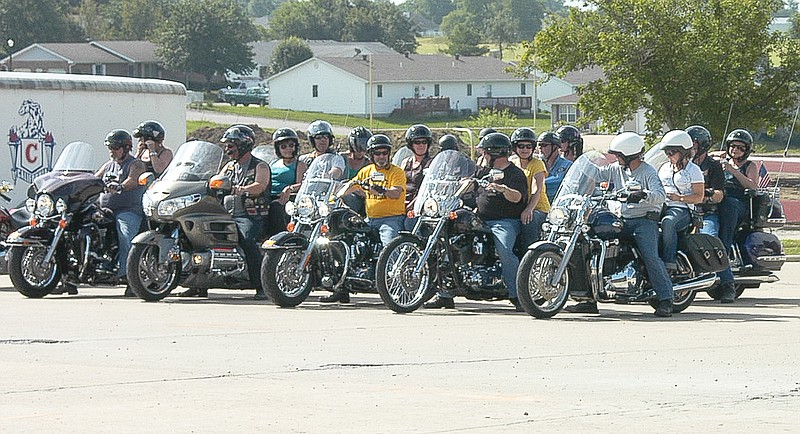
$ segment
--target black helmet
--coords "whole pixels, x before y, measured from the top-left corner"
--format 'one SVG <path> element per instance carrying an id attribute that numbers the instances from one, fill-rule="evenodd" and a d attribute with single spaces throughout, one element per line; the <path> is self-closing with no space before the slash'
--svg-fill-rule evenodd
<path id="1" fill-rule="evenodd" d="M 140 123 L 133 131 L 132 136 L 136 138 L 140 138 L 149 139 L 156 141 L 163 141 L 165 136 L 165 131 L 162 125 L 156 121 L 151 120 Z"/>
<path id="2" fill-rule="evenodd" d="M 427 142 L 429 148 L 433 141 L 432 131 L 426 126 L 421 124 L 415 124 L 408 128 L 405 134 L 405 138 L 406 146 L 413 151 L 412 141 L 419 139 L 425 139 Z"/>
<path id="3" fill-rule="evenodd" d="M 746 150 L 745 150 L 743 158 L 747 158 L 751 153 L 754 140 L 751 134 L 747 131 L 743 129 L 735 129 L 728 134 L 724 143 L 727 154 L 732 157 L 729 151 L 730 144 L 735 141 L 737 141 L 745 144 Z"/>
<path id="4" fill-rule="evenodd" d="M 482 129 L 481 129 L 478 135 L 478 139 L 481 140 L 488 134 L 497 132 L 495 129 L 491 128 L 484 128 Z"/>
<path id="5" fill-rule="evenodd" d="M 511 143 L 509 137 L 502 133 L 488 133 L 481 141 L 480 144 L 484 152 L 495 158 L 500 157 L 506 157 L 510 155 L 511 151 Z"/>
<path id="6" fill-rule="evenodd" d="M 392 147 L 392 143 L 390 138 L 383 134 L 377 134 L 370 137 L 367 142 L 367 152 L 371 154 L 378 149 L 386 149 L 391 151 Z"/>
<path id="7" fill-rule="evenodd" d="M 106 137 L 104 143 L 106 147 L 111 148 L 125 148 L 125 150 L 129 152 L 132 148 L 132 139 L 131 134 L 127 131 L 123 129 L 116 129 L 109 132 Z"/>
<path id="8" fill-rule="evenodd" d="M 561 138 L 557 133 L 551 132 L 542 132 L 536 140 L 536 144 L 543 143 L 554 146 L 559 147 L 561 142 Z"/>
<path id="9" fill-rule="evenodd" d="M 689 135 L 694 142 L 697 142 L 698 149 L 696 155 L 701 155 L 707 152 L 710 148 L 712 144 L 712 140 L 710 132 L 704 127 L 699 125 L 695 125 L 689 127 L 685 130 Z"/>
<path id="10" fill-rule="evenodd" d="M 228 128 L 223 135 L 220 141 L 225 144 L 229 143 L 233 144 L 238 148 L 240 156 L 252 150 L 255 145 L 255 133 L 250 127 L 243 125 L 235 125 Z"/>
<path id="11" fill-rule="evenodd" d="M 321 120 L 316 120 L 309 124 L 307 129 L 307 133 L 308 139 L 313 148 L 315 145 L 315 137 L 325 135 L 329 137 L 329 147 L 333 145 L 333 141 L 334 137 L 332 128 L 331 124 L 325 121 Z"/>
<path id="12" fill-rule="evenodd" d="M 525 127 L 521 127 L 516 129 L 512 134 L 510 138 L 512 145 L 516 146 L 517 142 L 526 141 L 530 142 L 535 145 L 536 139 L 536 135 L 534 130 L 530 128 Z"/>
<path id="13" fill-rule="evenodd" d="M 440 147 L 440 151 L 450 150 L 454 150 L 458 151 L 458 138 L 451 134 L 445 134 L 439 139 L 438 143 Z"/>
<path id="14" fill-rule="evenodd" d="M 280 142 L 287 140 L 292 140 L 294 143 L 294 148 L 293 155 L 296 156 L 299 151 L 299 138 L 296 132 L 290 128 L 285 127 L 277 129 L 273 132 L 272 138 L 276 154 L 279 158 L 281 156 L 280 149 Z"/>
<path id="15" fill-rule="evenodd" d="M 348 136 L 348 144 L 350 151 L 355 152 L 365 152 L 367 148 L 367 142 L 369 138 L 373 136 L 372 132 L 368 129 L 362 126 L 358 126 L 351 130 Z"/>
<path id="16" fill-rule="evenodd" d="M 569 147 L 572 148 L 575 157 L 582 155 L 584 142 L 579 130 L 575 127 L 570 125 L 565 125 L 556 130 L 561 142 L 567 142 Z"/>

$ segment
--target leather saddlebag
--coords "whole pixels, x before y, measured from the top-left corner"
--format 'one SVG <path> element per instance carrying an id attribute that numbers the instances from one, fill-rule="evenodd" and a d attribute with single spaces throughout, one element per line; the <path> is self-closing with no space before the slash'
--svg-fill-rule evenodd
<path id="1" fill-rule="evenodd" d="M 723 244 L 720 239 L 712 235 L 695 233 L 682 237 L 679 243 L 680 250 L 686 254 L 691 262 L 695 272 L 700 273 L 720 272 L 729 267 L 729 262 L 727 254 Z"/>

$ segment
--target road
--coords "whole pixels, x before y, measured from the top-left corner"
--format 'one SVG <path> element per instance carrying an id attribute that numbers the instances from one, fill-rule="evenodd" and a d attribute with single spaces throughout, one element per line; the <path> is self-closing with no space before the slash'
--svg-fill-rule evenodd
<path id="1" fill-rule="evenodd" d="M 501 432 L 664 432 L 796 432 L 800 427 L 800 292 L 800 263 L 788 263 L 780 274 L 783 280 L 764 289 L 747 291 L 734 305 L 722 305 L 702 295 L 686 312 L 669 319 L 656 319 L 647 306 L 601 305 L 601 315 L 560 314 L 550 320 L 537 320 L 512 310 L 510 304 L 457 300 L 457 310 L 392 314 L 374 294 L 355 295 L 353 305 L 323 305 L 313 300 L 290 310 L 251 300 L 251 292 L 213 290 L 208 300 L 171 298 L 155 304 L 121 297 L 122 288 L 81 288 L 80 295 L 26 299 L 14 291 L 7 276 L 0 276 L 0 427 L 7 432 L 196 432 Z"/>

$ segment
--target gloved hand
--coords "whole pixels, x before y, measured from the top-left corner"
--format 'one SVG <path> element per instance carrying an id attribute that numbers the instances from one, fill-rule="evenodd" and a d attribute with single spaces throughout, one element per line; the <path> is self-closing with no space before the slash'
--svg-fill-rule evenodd
<path id="1" fill-rule="evenodd" d="M 372 189 L 378 194 L 382 195 L 385 194 L 386 190 L 387 189 L 379 185 L 371 185 Z"/>
<path id="2" fill-rule="evenodd" d="M 627 202 L 630 203 L 639 203 L 639 202 L 647 197 L 647 193 L 644 191 L 639 190 L 637 191 L 632 192 L 628 195 Z"/>
<path id="3" fill-rule="evenodd" d="M 106 188 L 108 192 L 120 194 L 123 190 L 121 183 L 114 181 L 113 181 L 106 184 Z"/>
<path id="4" fill-rule="evenodd" d="M 714 189 L 712 188 L 707 188 L 705 189 L 704 190 L 704 197 L 712 197 L 714 194 Z"/>

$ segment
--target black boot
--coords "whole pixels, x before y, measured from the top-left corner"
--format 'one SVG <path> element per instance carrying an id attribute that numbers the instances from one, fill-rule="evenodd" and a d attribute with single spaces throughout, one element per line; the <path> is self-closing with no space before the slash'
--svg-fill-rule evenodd
<path id="1" fill-rule="evenodd" d="M 263 289 L 257 289 L 255 294 L 253 298 L 254 300 L 261 301 L 268 300 L 268 296 L 267 295 Z"/>
<path id="2" fill-rule="evenodd" d="M 733 282 L 728 282 L 720 285 L 720 292 L 721 296 L 720 299 L 721 303 L 726 304 L 734 303 L 736 294 L 735 293 L 735 286 Z"/>
<path id="3" fill-rule="evenodd" d="M 208 294 L 207 289 L 191 288 L 187 290 L 176 294 L 176 296 L 181 297 L 208 297 Z"/>
<path id="4" fill-rule="evenodd" d="M 77 286 L 71 283 L 65 283 L 67 282 L 61 284 L 52 290 L 50 294 L 56 295 L 65 294 L 74 295 L 78 294 Z"/>
<path id="5" fill-rule="evenodd" d="M 454 303 L 453 298 L 446 297 L 442 297 L 438 295 L 433 299 L 425 304 L 424 302 L 423 308 L 432 309 L 442 309 L 440 308 L 449 309 L 454 309 Z"/>
<path id="6" fill-rule="evenodd" d="M 326 296 L 320 297 L 319 301 L 323 303 L 332 303 L 336 302 L 345 303 L 350 303 L 350 299 L 349 294 L 346 290 L 341 292 L 335 292 L 330 295 Z"/>
<path id="7" fill-rule="evenodd" d="M 654 313 L 655 316 L 662 317 L 671 317 L 672 315 L 673 306 L 672 299 L 667 299 L 665 300 L 660 300 Z"/>
<path id="8" fill-rule="evenodd" d="M 586 302 L 581 302 L 574 305 L 567 306 L 563 309 L 567 312 L 574 313 L 581 313 L 598 314 L 599 312 L 596 301 L 588 301 Z"/>
<path id="9" fill-rule="evenodd" d="M 129 284 L 125 286 L 127 287 L 126 288 L 124 293 L 124 297 L 136 297 L 136 295 L 133 291 L 130 285 Z"/>

